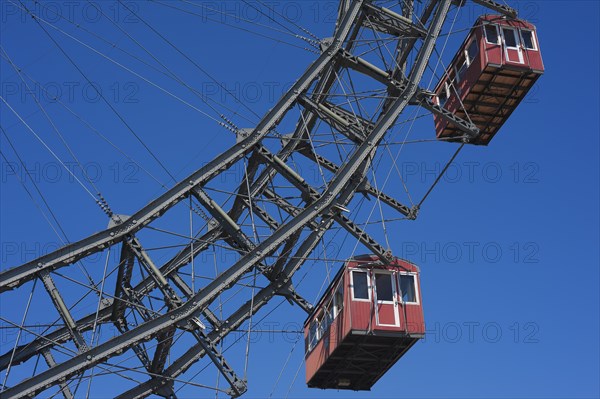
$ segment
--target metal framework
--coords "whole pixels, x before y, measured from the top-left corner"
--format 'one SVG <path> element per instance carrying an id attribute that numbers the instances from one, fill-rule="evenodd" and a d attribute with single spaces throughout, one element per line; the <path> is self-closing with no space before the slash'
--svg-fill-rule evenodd
<path id="1" fill-rule="evenodd" d="M 431 93 L 419 87 L 452 0 L 429 1 L 421 15 L 414 15 L 412 1 L 404 1 L 401 14 L 382 7 L 368 0 L 340 1 L 339 17 L 333 37 L 322 41 L 322 53 L 253 129 L 236 129 L 237 143 L 131 216 L 112 214 L 109 228 L 30 262 L 0 272 L 0 293 L 17 290 L 32 280 L 40 279 L 64 325 L 0 355 L 0 369 L 19 366 L 40 353 L 48 363 L 46 369 L 3 391 L 2 397 L 18 398 L 35 396 L 56 385 L 66 399 L 74 397 L 68 383 L 87 371 L 125 353 L 132 354 L 150 378 L 121 394 L 121 398 L 141 398 L 153 394 L 175 398 L 174 382 L 199 359 L 208 356 L 230 386 L 229 393 L 233 398 L 246 392 L 246 383 L 227 362 L 218 346 L 222 339 L 239 327 L 275 296 L 282 296 L 308 312 L 312 305 L 295 291 L 292 278 L 317 246 L 325 233 L 335 224 L 346 230 L 375 254 L 390 260 L 389 251 L 343 213 L 357 192 L 375 198 L 410 219 L 416 218 L 418 207 L 409 207 L 380 191 L 366 177 L 380 142 L 407 106 L 418 105 L 449 120 L 469 138 L 480 133 L 473 124 L 443 110 L 431 100 Z M 101 302 L 97 311 L 76 319 L 68 306 L 74 302 L 58 289 L 52 274 L 113 247 L 120 253 L 113 290 Z M 140 237 L 157 219 L 170 217 L 168 211 L 180 204 L 193 201 L 208 217 L 208 224 L 168 261 L 157 263 L 145 248 Z M 179 273 L 197 257 L 215 245 L 222 245 L 239 254 L 239 259 L 222 266 L 223 272 L 202 287 L 191 287 Z M 344 74 L 360 75 L 364 85 L 383 89 L 387 94 L 377 107 L 363 106 L 371 112 L 360 112 L 329 95 Z M 218 317 L 210 308 L 218 296 L 255 272 L 268 282 L 251 299 L 223 318 Z M 357 36 L 364 30 L 396 40 L 396 57 L 390 70 L 363 55 L 355 53 Z M 228 209 L 211 196 L 208 185 L 240 163 L 244 165 L 244 173 Z M 342 164 L 334 163 L 314 145 L 319 127 L 325 126 L 344 140 L 349 155 Z M 321 187 L 309 184 L 291 161 L 294 154 L 300 155 L 329 173 L 331 178 Z M 96 345 L 87 341 L 83 335 L 99 324 L 114 325 L 119 334 Z M 176 337 L 181 333 L 194 339 L 189 347 L 167 362 Z M 261 241 L 243 221 L 249 217 L 270 230 L 270 234 Z M 513 9 L 492 2 L 477 0 L 481 4 L 510 16 L 516 15 Z M 278 135 L 285 117 L 297 117 L 293 133 Z M 70 344 L 75 350 L 67 359 L 55 360 L 55 350 Z M 158 312 L 149 310 L 147 304 L 150 299 L 161 302 Z M 137 266 L 144 274 L 135 274 Z"/>

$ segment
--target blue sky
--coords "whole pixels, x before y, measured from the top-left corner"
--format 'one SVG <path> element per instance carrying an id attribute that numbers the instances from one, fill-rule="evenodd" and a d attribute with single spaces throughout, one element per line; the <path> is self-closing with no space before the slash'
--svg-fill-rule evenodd
<path id="1" fill-rule="evenodd" d="M 599 4 L 594 1 L 509 1 L 523 17 L 536 24 L 546 72 L 488 147 L 467 147 L 424 204 L 416 222 L 390 223 L 386 236 L 395 255 L 409 259 L 420 266 L 427 335 L 378 382 L 370 393 L 311 390 L 304 385 L 303 342 L 292 332 L 301 328 L 305 315 L 297 308 L 277 300 L 256 317 L 262 320 L 253 335 L 248 364 L 249 397 L 424 397 L 479 397 L 599 398 L 599 378 L 599 241 Z M 305 42 L 287 35 L 284 28 L 239 2 L 203 2 L 198 15 L 185 14 L 158 3 L 126 3 L 220 83 L 216 84 L 122 7 L 102 2 L 100 8 L 184 81 L 226 107 L 239 127 L 248 127 L 271 106 L 316 56 Z M 49 25 L 45 27 L 130 125 L 178 180 L 185 176 L 234 143 L 234 136 L 204 114 L 215 114 L 185 88 L 103 41 L 110 42 L 151 64 L 159 64 L 86 2 L 50 3 L 44 8 L 27 4 L 53 26 L 104 53 L 102 57 Z M 37 94 L 99 189 L 117 213 L 130 214 L 164 191 L 156 180 L 168 186 L 174 183 L 39 27 L 9 0 L 1 3 L 1 42 L 4 52 L 29 77 L 29 90 Z M 18 179 L 22 179 L 40 203 L 31 180 L 36 181 L 70 240 L 77 240 L 106 227 L 107 221 L 90 196 L 2 102 L 2 127 L 29 169 L 28 176 L 3 134 L 0 197 L 1 269 L 16 265 L 57 247 L 59 240 Z M 1 95 L 62 159 L 70 159 L 22 81 L 3 56 L 0 65 L 2 78 Z M 455 148 L 449 143 L 404 148 L 399 168 L 416 198 L 422 196 Z M 266 2 L 318 37 L 331 36 L 337 2 Z M 337 270 L 339 262 L 308 261 L 295 280 L 299 291 L 310 300 L 317 301 L 330 269 Z M 441 60 L 449 61 L 482 8 L 470 4 L 451 17 L 456 21 Z M 148 173 L 113 149 L 56 102 L 54 95 L 136 159 Z M 29 289 L 0 299 L 0 308 L 5 318 L 20 321 Z M 240 332 L 225 340 L 225 347 L 240 339 L 226 354 L 243 374 L 246 337 Z M 342 259 L 362 250 L 339 234 L 328 248 Z M 35 291 L 31 323 L 44 319 L 44 293 Z M 434 135 L 432 119 L 423 117 L 416 126 L 420 139 Z M 215 385 L 216 370 L 211 366 L 193 379 L 199 384 Z M 213 396 L 212 391 L 187 386 L 180 397 Z M 2 354 L 12 347 L 15 334 L 3 328 Z M 115 387 L 95 385 L 92 397 L 111 396 Z M 268 27 L 251 25 L 206 8 L 256 20 Z M 55 10 L 82 23 L 79 29 L 56 17 Z M 402 189 L 393 176 L 386 191 L 402 195 Z M 384 160 L 376 178 L 385 180 L 391 166 Z M 220 183 L 225 188 L 241 174 L 239 170 Z M 242 99 L 252 112 L 233 99 L 231 93 Z M 88 265 L 102 267 L 103 258 Z M 79 292 L 74 287 L 69 298 L 76 298 Z M 383 241 L 382 231 L 371 232 Z M 94 277 L 103 275 L 96 267 Z"/>

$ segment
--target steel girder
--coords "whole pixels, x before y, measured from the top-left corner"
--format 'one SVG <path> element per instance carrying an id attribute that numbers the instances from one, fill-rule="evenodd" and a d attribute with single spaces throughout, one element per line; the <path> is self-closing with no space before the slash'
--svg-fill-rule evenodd
<path id="1" fill-rule="evenodd" d="M 185 198 L 195 189 L 204 185 L 223 171 L 252 151 L 257 144 L 272 130 L 294 103 L 299 95 L 306 89 L 329 64 L 343 44 L 354 20 L 347 20 L 343 28 L 339 30 L 330 47 L 324 52 L 319 57 L 295 83 L 291 88 L 262 119 L 252 133 L 212 160 L 208 164 L 177 184 L 162 195 L 120 224 L 93 235 L 83 240 L 71 244 L 40 258 L 5 271 L 0 274 L 0 292 L 13 289 L 34 278 L 36 274 L 44 270 L 54 270 L 74 263 L 83 257 L 91 255 L 122 241 L 127 234 L 133 234 L 138 231 Z M 358 14 L 361 2 L 359 6 L 353 15 Z"/>
<path id="2" fill-rule="evenodd" d="M 101 232 L 32 261 L 0 273 L 0 292 L 15 289 L 35 278 L 42 279 L 66 325 L 0 356 L 0 368 L 21 363 L 38 354 L 48 359 L 50 368 L 2 392 L 7 397 L 33 396 L 53 385 L 60 386 L 65 397 L 73 397 L 65 381 L 131 348 L 153 378 L 123 393 L 121 397 L 145 397 L 153 393 L 165 396 L 173 395 L 172 382 L 207 353 L 232 386 L 232 395 L 237 396 L 245 391 L 245 383 L 237 377 L 216 347 L 219 342 L 277 295 L 282 295 L 309 312 L 312 306 L 293 289 L 292 278 L 334 223 L 338 223 L 374 252 L 385 258 L 388 252 L 362 229 L 340 213 L 358 191 L 372 195 L 410 218 L 416 217 L 416 209 L 411 209 L 373 187 L 365 178 L 380 141 L 408 104 L 419 104 L 433 112 L 441 113 L 418 86 L 450 6 L 451 0 L 431 1 L 416 24 L 412 22 L 412 8 L 403 16 L 375 6 L 368 1 L 342 2 L 334 38 L 326 41 L 322 53 L 293 86 L 251 131 L 239 132 L 236 144 L 133 215 Z M 52 281 L 49 273 L 121 243 L 121 256 L 114 296 L 103 301 L 96 313 L 74 320 Z M 165 212 L 190 196 L 194 197 L 213 218 L 207 232 L 198 236 L 159 268 L 142 247 L 136 235 Z M 383 111 L 373 120 L 366 120 L 328 101 L 327 95 L 342 68 L 351 68 L 387 86 L 391 94 Z M 194 291 L 180 278 L 179 270 L 217 241 L 224 241 L 242 257 L 202 289 Z M 361 28 L 398 36 L 400 49 L 395 69 L 390 73 L 352 54 L 353 42 Z M 266 276 L 269 283 L 224 320 L 220 320 L 208 307 L 218 296 L 254 269 Z M 355 148 L 343 164 L 335 165 L 306 144 L 319 120 L 353 141 Z M 245 158 L 248 163 L 231 209 L 227 211 L 203 189 L 211 180 Z M 287 160 L 296 152 L 324 166 L 334 175 L 323 191 L 308 184 Z M 304 107 L 293 134 L 284 138 L 281 150 L 274 154 L 262 144 L 294 105 Z M 244 212 L 254 212 L 274 232 L 261 242 L 253 242 L 242 230 L 239 220 Z M 97 325 L 111 322 L 118 326 L 121 334 L 95 346 L 88 346 L 80 335 Z M 197 342 L 166 367 L 166 358 L 177 330 L 193 334 Z M 301 206 L 290 203 L 269 186 L 277 178 L 284 179 L 300 192 L 303 202 Z M 156 290 L 163 292 L 166 309 L 163 313 L 147 313 L 139 300 Z M 65 342 L 74 342 L 81 352 L 60 363 L 53 362 L 51 349 Z M 255 202 L 261 196 L 290 216 L 279 221 Z M 135 259 L 149 274 L 132 288 L 131 271 Z M 144 315 L 143 321 L 129 330 L 124 317 L 127 310 L 135 310 Z M 418 39 L 422 42 L 408 76 L 404 76 L 404 64 Z M 477 133 L 471 124 L 451 115 L 444 115 L 468 134 Z M 150 359 L 140 345 L 154 339 L 159 340 L 154 358 Z M 277 258 L 271 267 L 264 261 L 271 255 Z M 205 327 L 197 318 L 202 315 L 211 325 Z M 310 233 L 300 241 L 301 234 L 307 227 Z M 311 86 L 315 94 L 309 95 Z"/>

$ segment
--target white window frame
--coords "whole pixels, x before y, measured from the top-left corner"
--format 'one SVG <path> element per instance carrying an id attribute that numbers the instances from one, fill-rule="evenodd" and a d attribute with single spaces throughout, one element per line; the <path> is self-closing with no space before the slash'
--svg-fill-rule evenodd
<path id="1" fill-rule="evenodd" d="M 446 95 L 446 99 L 443 105 L 441 102 L 439 97 L 439 93 L 437 96 L 438 105 L 441 107 L 444 107 L 446 102 L 449 100 L 450 94 L 449 86 L 447 81 L 446 80 L 443 84 L 440 94 L 444 93 Z"/>
<path id="2" fill-rule="evenodd" d="M 390 271 L 378 270 L 374 272 L 374 289 L 376 301 L 377 303 L 386 304 L 393 304 L 398 302 L 394 300 L 394 297 L 398 295 L 397 288 L 395 287 L 394 274 L 394 273 Z M 380 300 L 377 296 L 377 275 L 389 275 L 390 277 L 390 281 L 392 285 L 392 300 Z"/>
<path id="3" fill-rule="evenodd" d="M 411 272 L 399 272 L 398 275 L 398 282 L 400 298 L 402 304 L 417 305 L 421 304 L 419 299 L 420 297 L 418 282 L 417 277 L 417 273 Z M 413 302 L 405 302 L 403 299 L 402 285 L 400 281 L 400 276 L 412 276 L 415 290 L 415 301 Z"/>
<path id="4" fill-rule="evenodd" d="M 380 319 L 380 306 L 375 306 L 376 318 L 376 324 L 380 326 L 389 326 L 398 327 L 400 324 L 400 320 L 398 294 L 398 287 L 397 283 L 396 272 L 388 270 L 374 270 L 373 273 L 373 289 L 377 305 L 388 305 L 393 307 L 394 320 L 393 324 L 382 323 Z M 377 293 L 377 279 L 378 275 L 388 275 L 390 279 L 392 291 L 392 300 L 382 300 L 378 298 Z"/>
<path id="5" fill-rule="evenodd" d="M 333 312 L 333 301 L 329 303 L 329 306 L 324 306 L 323 309 L 323 315 L 321 324 L 322 330 L 322 335 L 324 336 L 326 332 L 327 331 L 328 331 L 334 319 Z M 325 326 L 325 322 L 329 323 Z M 328 313 L 329 310 L 329 315 Z"/>
<path id="6" fill-rule="evenodd" d="M 319 335 L 319 325 L 318 318 L 314 318 L 309 324 L 308 341 L 308 352 L 312 351 L 317 345 L 320 340 Z M 314 331 L 314 335 L 311 331 L 313 326 L 315 327 Z"/>
<path id="7" fill-rule="evenodd" d="M 479 55 L 479 46 L 476 40 L 476 38 L 473 38 L 465 48 L 464 52 L 466 63 L 467 61 L 467 67 L 469 67 L 472 63 L 475 58 Z M 477 50 L 475 54 L 475 56 L 472 60 L 469 54 L 469 49 L 473 43 L 475 43 Z"/>
<path id="8" fill-rule="evenodd" d="M 502 26 L 501 29 L 502 40 L 502 44 L 506 61 L 515 63 L 524 64 L 524 57 L 521 39 L 518 29 L 513 27 L 507 26 Z M 515 46 L 508 46 L 506 42 L 506 38 L 505 31 L 512 31 L 515 42 Z M 518 56 L 518 60 L 509 60 L 509 50 L 516 51 Z"/>
<path id="9" fill-rule="evenodd" d="M 324 312 L 321 316 L 321 318 L 317 317 L 314 320 L 316 324 L 316 338 L 315 347 L 322 338 L 324 333 L 322 322 L 323 324 L 324 314 Z"/>
<path id="10" fill-rule="evenodd" d="M 458 64 L 454 66 L 455 77 L 456 83 L 460 83 L 463 80 L 460 72 L 463 66 L 465 67 L 463 73 L 464 74 L 465 74 L 469 66 L 469 64 L 467 62 L 467 57 L 465 56 L 463 61 L 460 66 L 460 68 Z"/>
<path id="11" fill-rule="evenodd" d="M 335 320 L 339 314 L 343 310 L 344 304 L 344 291 L 343 278 L 342 280 L 335 288 L 333 294 L 332 304 L 333 308 L 333 319 Z M 338 290 L 339 292 L 341 288 L 341 303 L 338 302 L 337 298 Z"/>
<path id="12" fill-rule="evenodd" d="M 520 28 L 522 29 L 519 29 L 519 33 L 522 47 L 527 50 L 532 51 L 538 51 L 537 41 L 535 31 L 531 29 L 524 28 Z M 531 48 L 525 47 L 525 42 L 522 35 L 523 31 L 526 31 L 531 33 L 533 48 Z"/>
<path id="13" fill-rule="evenodd" d="M 501 39 L 498 25 L 489 23 L 485 23 L 487 24 L 484 24 L 484 34 L 485 40 L 487 44 L 500 45 L 501 43 Z M 497 39 L 495 43 L 490 41 L 489 41 L 486 29 L 487 26 L 494 27 L 496 31 L 496 33 Z"/>
<path id="14" fill-rule="evenodd" d="M 353 301 L 366 302 L 371 302 L 372 298 L 371 289 L 371 277 L 369 272 L 364 270 L 356 269 L 350 269 L 350 282 L 351 296 Z M 354 295 L 354 272 L 361 273 L 365 273 L 367 276 L 367 289 L 368 297 L 367 299 L 363 298 L 355 298 Z"/>
<path id="15" fill-rule="evenodd" d="M 512 49 L 519 50 L 520 42 L 521 39 L 517 29 L 512 27 L 506 26 L 502 26 L 501 29 L 502 36 L 505 49 Z M 515 41 L 516 42 L 515 46 L 508 46 L 506 42 L 505 30 L 513 32 Z"/>

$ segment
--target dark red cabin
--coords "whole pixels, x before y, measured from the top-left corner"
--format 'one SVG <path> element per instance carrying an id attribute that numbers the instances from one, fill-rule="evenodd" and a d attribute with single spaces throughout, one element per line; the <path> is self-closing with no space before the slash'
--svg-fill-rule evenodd
<path id="1" fill-rule="evenodd" d="M 425 334 L 419 278 L 419 267 L 397 257 L 388 267 L 375 256 L 364 255 L 348 260 L 337 274 L 322 298 L 304 324 L 306 380 L 309 387 L 337 389 L 369 390 L 379 378 Z"/>
<path id="2" fill-rule="evenodd" d="M 534 25 L 525 21 L 494 15 L 485 15 L 478 19 L 434 91 L 437 96 L 437 104 L 464 119 L 472 121 L 480 130 L 480 135 L 469 142 L 473 144 L 487 145 L 532 87 L 544 70 L 538 39 Z M 464 135 L 454 124 L 435 114 L 434 119 L 437 137 L 452 141 L 460 141 Z"/>

